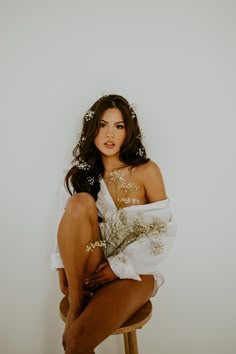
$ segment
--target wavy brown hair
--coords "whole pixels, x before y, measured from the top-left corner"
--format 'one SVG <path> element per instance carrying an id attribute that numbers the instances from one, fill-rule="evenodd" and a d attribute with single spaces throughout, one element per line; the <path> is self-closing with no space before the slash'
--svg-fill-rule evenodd
<path id="1" fill-rule="evenodd" d="M 124 120 L 126 132 L 126 137 L 120 149 L 119 158 L 125 165 L 133 167 L 143 164 L 150 160 L 146 156 L 146 152 L 142 143 L 141 132 L 138 123 L 136 113 L 125 98 L 119 95 L 112 94 L 102 97 L 96 101 L 85 115 L 83 121 L 83 126 L 79 141 L 73 150 L 74 159 L 72 161 L 73 166 L 67 173 L 65 177 L 65 184 L 67 189 L 71 195 L 80 192 L 86 192 L 92 195 L 96 201 L 97 197 L 97 194 L 100 188 L 99 180 L 104 174 L 104 168 L 100 153 L 94 143 L 94 140 L 98 133 L 102 116 L 105 111 L 110 108 L 116 108 L 120 110 Z"/>

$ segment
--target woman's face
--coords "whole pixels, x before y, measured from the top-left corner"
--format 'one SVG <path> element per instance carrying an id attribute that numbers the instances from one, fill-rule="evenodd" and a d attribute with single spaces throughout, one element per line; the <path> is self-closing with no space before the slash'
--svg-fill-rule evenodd
<path id="1" fill-rule="evenodd" d="M 122 114 L 119 109 L 115 108 L 108 108 L 103 114 L 101 118 L 99 131 L 94 141 L 95 145 L 102 155 L 109 156 L 114 156 L 119 155 L 120 149 L 125 139 L 126 133 L 125 125 Z"/>

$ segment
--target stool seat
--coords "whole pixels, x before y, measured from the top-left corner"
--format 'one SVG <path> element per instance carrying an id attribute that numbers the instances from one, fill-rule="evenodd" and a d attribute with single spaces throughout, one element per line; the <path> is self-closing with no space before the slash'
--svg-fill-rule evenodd
<path id="1" fill-rule="evenodd" d="M 150 320 L 152 313 L 152 304 L 150 300 L 149 300 L 128 319 L 122 326 L 112 333 L 114 335 L 123 334 L 124 338 L 125 354 L 138 354 L 138 349 L 136 335 L 136 330 L 142 328 L 142 326 Z M 65 322 L 66 321 L 67 313 L 69 308 L 69 304 L 68 297 L 64 296 L 60 302 L 59 306 L 60 314 L 61 319 Z"/>

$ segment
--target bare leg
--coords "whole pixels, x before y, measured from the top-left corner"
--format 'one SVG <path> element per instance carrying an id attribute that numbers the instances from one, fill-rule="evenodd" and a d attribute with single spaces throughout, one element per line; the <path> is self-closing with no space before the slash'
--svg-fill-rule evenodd
<path id="1" fill-rule="evenodd" d="M 68 314 L 64 333 L 63 337 L 64 345 L 66 340 L 67 332 L 74 320 L 79 316 L 83 309 L 85 300 L 83 296 L 82 286 L 86 275 L 93 273 L 103 257 L 102 250 L 101 248 L 95 248 L 93 252 L 86 252 L 86 245 L 100 239 L 97 211 L 95 203 L 92 197 L 86 193 L 80 193 L 71 197 L 66 205 L 65 212 L 61 220 L 58 230 L 58 245 L 61 257 L 63 262 L 68 283 L 70 308 Z"/>
<path id="2" fill-rule="evenodd" d="M 117 329 L 137 310 L 151 297 L 153 291 L 154 281 L 152 275 L 144 275 L 141 282 L 134 280 L 115 280 L 105 285 L 96 292 L 86 308 L 76 320 L 72 324 L 68 332 L 67 341 L 66 354 L 91 354 L 96 346 Z"/>

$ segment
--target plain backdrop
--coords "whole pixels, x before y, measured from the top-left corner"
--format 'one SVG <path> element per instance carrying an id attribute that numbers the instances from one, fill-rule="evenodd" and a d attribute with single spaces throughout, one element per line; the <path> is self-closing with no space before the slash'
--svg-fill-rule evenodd
<path id="1" fill-rule="evenodd" d="M 141 0 L 100 1 L 60 0 L 0 0 L 0 100 L 0 145 L 1 188 L 0 193 L 0 277 L 1 281 L 0 300 L 0 354 L 62 354 L 61 339 L 63 324 L 58 315 L 58 305 L 61 295 L 58 289 L 57 274 L 50 270 L 50 255 L 54 247 L 56 231 L 55 227 L 58 204 L 58 190 L 63 169 L 69 167 L 72 156 L 71 152 L 78 138 L 82 117 L 91 104 L 102 95 L 110 93 L 122 94 L 134 104 L 145 135 L 145 142 L 149 156 L 159 165 L 163 175 L 167 192 L 178 227 L 178 237 L 170 255 L 160 267 L 167 281 L 153 300 L 153 318 L 138 334 L 140 354 L 232 354 L 236 352 L 235 263 L 236 235 L 235 228 L 236 172 L 235 168 L 236 58 L 236 4 L 234 0 L 181 0 Z M 122 354 L 122 336 L 115 336 L 108 339 L 97 348 L 97 354 Z"/>

